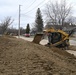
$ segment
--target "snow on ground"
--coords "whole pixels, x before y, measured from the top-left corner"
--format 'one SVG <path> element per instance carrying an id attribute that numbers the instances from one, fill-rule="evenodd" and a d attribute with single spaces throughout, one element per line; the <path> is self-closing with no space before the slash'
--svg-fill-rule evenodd
<path id="1" fill-rule="evenodd" d="M 72 45 L 76 45 L 76 41 L 74 40 L 70 40 L 70 44 Z"/>
<path id="2" fill-rule="evenodd" d="M 76 41 L 74 40 L 70 40 L 70 45 L 75 45 L 76 47 Z M 68 52 L 75 55 L 76 57 L 76 51 L 69 50 L 65 50 Z"/>
<path id="3" fill-rule="evenodd" d="M 68 50 L 66 50 L 67 52 L 75 55 L 76 57 L 76 51 Z"/>

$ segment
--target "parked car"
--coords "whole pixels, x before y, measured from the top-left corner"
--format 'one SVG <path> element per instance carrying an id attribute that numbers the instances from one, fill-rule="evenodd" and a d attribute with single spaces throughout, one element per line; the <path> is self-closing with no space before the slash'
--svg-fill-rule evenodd
<path id="1" fill-rule="evenodd" d="M 30 37 L 30 34 L 26 34 L 23 36 Z"/>

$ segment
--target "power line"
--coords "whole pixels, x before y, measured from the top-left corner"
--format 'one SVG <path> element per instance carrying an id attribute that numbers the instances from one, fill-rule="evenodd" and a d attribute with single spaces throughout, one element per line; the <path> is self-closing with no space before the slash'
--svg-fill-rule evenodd
<path id="1" fill-rule="evenodd" d="M 37 1 L 35 0 L 28 6 L 24 8 L 26 9 L 29 8 Z"/>
<path id="2" fill-rule="evenodd" d="M 31 7 L 35 2 L 37 0 L 34 0 L 27 8 Z"/>
<path id="3" fill-rule="evenodd" d="M 30 18 L 36 18 L 34 17 L 29 15 L 23 14 L 20 15 L 25 16 L 26 16 Z"/>
<path id="4" fill-rule="evenodd" d="M 37 5 L 37 6 L 30 10 L 25 13 L 26 14 L 30 12 L 37 7 L 41 5 L 44 1 L 44 0 Z"/>

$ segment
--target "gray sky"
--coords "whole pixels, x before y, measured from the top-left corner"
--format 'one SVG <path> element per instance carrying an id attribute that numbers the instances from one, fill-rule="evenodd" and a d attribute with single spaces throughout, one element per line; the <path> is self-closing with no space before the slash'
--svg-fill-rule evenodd
<path id="1" fill-rule="evenodd" d="M 19 5 L 23 5 L 21 7 L 21 23 L 20 27 L 26 28 L 27 23 L 29 23 L 31 26 L 32 28 L 33 24 L 31 24 L 35 22 L 35 19 L 37 8 L 40 8 L 41 10 L 42 11 L 45 7 L 46 4 L 49 0 L 0 0 L 0 21 L 4 19 L 5 17 L 9 16 L 13 17 L 11 18 L 15 20 L 14 21 L 11 27 L 13 26 L 14 28 L 18 28 L 18 21 L 19 9 Z M 76 0 L 69 0 L 66 2 L 71 3 L 72 3 L 73 9 L 72 8 L 73 13 L 73 17 L 74 15 L 76 18 Z M 59 0 L 51 0 L 51 1 L 55 2 L 56 1 L 61 1 Z M 43 12 L 42 15 L 44 15 Z"/>

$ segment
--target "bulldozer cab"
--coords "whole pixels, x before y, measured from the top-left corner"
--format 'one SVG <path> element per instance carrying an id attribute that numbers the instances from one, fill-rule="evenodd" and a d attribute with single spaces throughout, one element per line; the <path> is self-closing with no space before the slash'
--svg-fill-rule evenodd
<path id="1" fill-rule="evenodd" d="M 59 48 L 66 47 L 70 46 L 69 45 L 69 39 L 67 35 L 65 34 L 64 36 L 64 33 L 58 32 L 51 32 L 52 36 L 51 34 L 50 38 L 47 39 L 49 40 L 51 37 L 51 41 L 48 41 L 50 43 L 47 45 L 51 46 L 51 45 Z"/>
<path id="2" fill-rule="evenodd" d="M 55 44 L 53 43 L 59 42 L 62 38 L 62 37 L 61 33 L 57 32 L 52 32 L 51 34 L 53 35 L 50 36 L 51 40 L 50 43 Z"/>

